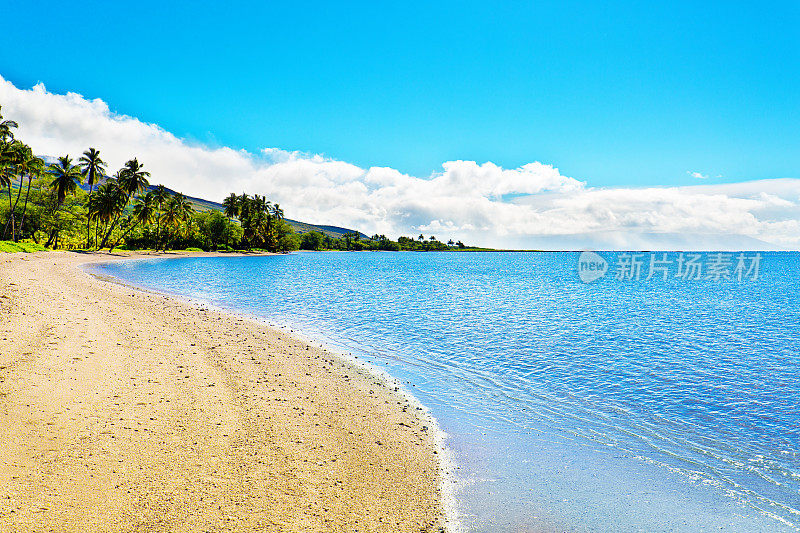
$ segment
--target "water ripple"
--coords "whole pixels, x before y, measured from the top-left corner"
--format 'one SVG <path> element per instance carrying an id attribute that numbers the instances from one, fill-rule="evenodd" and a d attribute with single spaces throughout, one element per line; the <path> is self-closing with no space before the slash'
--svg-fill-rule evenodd
<path id="1" fill-rule="evenodd" d="M 800 265 L 797 253 L 765 254 L 762 279 L 751 283 L 667 280 L 621 282 L 609 279 L 592 285 L 580 284 L 575 273 L 577 254 L 534 253 L 482 254 L 331 254 L 134 262 L 105 266 L 106 272 L 146 286 L 190 296 L 317 332 L 348 350 L 356 350 L 404 381 L 443 419 L 447 430 L 474 440 L 485 431 L 518 435 L 517 449 L 534 446 L 534 436 L 543 432 L 590 449 L 595 447 L 674 473 L 724 495 L 780 527 L 800 528 L 800 363 L 800 287 L 794 275 Z"/>

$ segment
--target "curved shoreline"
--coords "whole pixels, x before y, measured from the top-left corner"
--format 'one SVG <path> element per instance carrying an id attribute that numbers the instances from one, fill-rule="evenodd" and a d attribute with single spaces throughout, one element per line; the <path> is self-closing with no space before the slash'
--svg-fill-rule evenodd
<path id="1" fill-rule="evenodd" d="M 243 254 L 232 253 L 181 253 L 175 257 L 162 255 L 129 257 L 82 264 L 81 267 L 94 277 L 101 281 L 115 284 L 128 288 L 170 298 L 191 306 L 201 306 L 236 319 L 242 319 L 279 332 L 309 346 L 320 344 L 319 348 L 349 364 L 365 370 L 378 379 L 384 381 L 386 386 L 408 399 L 410 404 L 420 410 L 429 427 L 438 455 L 440 480 L 439 487 L 444 519 L 444 528 L 450 533 L 456 533 L 461 530 L 455 499 L 454 465 L 451 451 L 444 445 L 447 435 L 441 428 L 429 409 L 404 386 L 402 382 L 381 368 L 350 353 L 331 347 L 331 341 L 302 333 L 302 328 L 295 325 L 282 325 L 274 324 L 259 316 L 219 306 L 205 300 L 192 298 L 175 293 L 136 285 L 114 276 L 88 271 L 87 267 L 101 267 L 105 264 L 120 262 L 155 259 L 175 259 L 193 257 L 229 257 Z M 276 255 L 268 253 L 254 255 Z M 281 331 L 289 327 L 289 331 Z"/>
<path id="2" fill-rule="evenodd" d="M 132 255 L 48 253 L 2 258 L 3 308 L 0 366 L 0 440 L 9 443 L 5 460 L 0 461 L 0 526 L 16 530 L 34 530 L 44 522 L 61 530 L 196 529 L 227 531 L 262 529 L 278 531 L 312 530 L 435 531 L 445 527 L 437 438 L 424 428 L 428 419 L 405 396 L 376 380 L 376 375 L 329 351 L 319 349 L 281 331 L 222 312 L 192 306 L 179 300 L 95 279 L 76 265 L 138 256 Z"/>

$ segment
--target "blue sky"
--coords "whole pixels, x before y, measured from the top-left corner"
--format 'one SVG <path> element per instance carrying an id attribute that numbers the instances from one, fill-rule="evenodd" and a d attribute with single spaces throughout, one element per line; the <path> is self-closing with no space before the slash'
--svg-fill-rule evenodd
<path id="1" fill-rule="evenodd" d="M 411 3 L 365 3 L 139 2 L 5 2 L 2 8 L 3 27 L 0 73 L 20 89 L 42 81 L 54 93 L 72 91 L 107 102 L 113 111 L 155 123 L 181 137 L 254 151 L 267 146 L 318 153 L 363 167 L 388 166 L 419 177 L 440 171 L 443 162 L 460 159 L 492 162 L 509 169 L 537 160 L 557 166 L 562 174 L 599 186 L 664 185 L 723 182 L 776 177 L 799 177 L 800 157 L 800 6 L 797 2 L 752 3 L 645 2 Z M 688 170 L 710 176 L 706 181 L 690 177 Z"/>

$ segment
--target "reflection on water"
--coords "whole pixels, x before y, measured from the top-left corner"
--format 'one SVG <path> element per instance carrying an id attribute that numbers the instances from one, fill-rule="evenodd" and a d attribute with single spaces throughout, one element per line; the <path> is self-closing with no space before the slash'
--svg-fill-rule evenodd
<path id="1" fill-rule="evenodd" d="M 765 253 L 758 281 L 613 280 L 582 284 L 577 275 L 578 253 L 302 253 L 285 256 L 212 258 L 133 261 L 102 266 L 104 272 L 143 286 L 172 292 L 295 326 L 350 351 L 357 351 L 407 384 L 410 392 L 429 407 L 447 433 L 458 466 L 459 504 L 465 529 L 487 531 L 542 529 L 616 531 L 766 531 L 795 530 L 800 524 L 800 360 L 800 289 L 797 253 Z"/>

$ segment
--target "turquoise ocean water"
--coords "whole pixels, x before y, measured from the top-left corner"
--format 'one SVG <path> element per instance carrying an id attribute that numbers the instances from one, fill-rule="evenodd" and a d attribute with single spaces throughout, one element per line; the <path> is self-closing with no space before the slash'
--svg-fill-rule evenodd
<path id="1" fill-rule="evenodd" d="M 276 324 L 288 325 L 339 350 L 356 354 L 405 383 L 407 390 L 429 408 L 443 430 L 455 464 L 456 504 L 463 531 L 797 531 L 800 526 L 800 254 L 762 253 L 755 278 L 752 253 L 746 256 L 748 271 L 737 270 L 737 254 L 720 258 L 707 253 L 695 260 L 704 270 L 687 270 L 688 256 L 658 253 L 652 266 L 650 254 L 599 253 L 608 264 L 608 274 L 590 283 L 580 282 L 578 253 L 300 253 L 278 256 L 134 260 L 96 266 L 91 269 L 139 285 L 252 315 Z"/>

